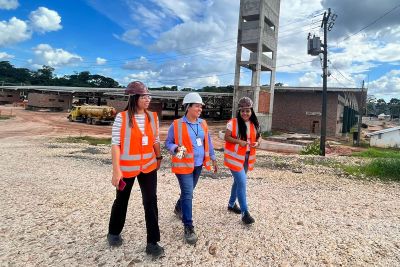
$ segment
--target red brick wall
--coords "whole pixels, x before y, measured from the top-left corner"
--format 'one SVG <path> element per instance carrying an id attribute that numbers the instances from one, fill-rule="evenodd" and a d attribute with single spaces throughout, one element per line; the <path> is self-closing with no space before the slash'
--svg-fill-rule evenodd
<path id="1" fill-rule="evenodd" d="M 258 112 L 263 113 L 269 113 L 270 101 L 270 93 L 266 91 L 260 91 L 259 95 Z"/>
<path id="2" fill-rule="evenodd" d="M 72 104 L 72 95 L 65 95 L 47 94 L 33 93 L 29 93 L 28 96 L 28 108 L 45 108 L 62 110 L 66 110 L 70 108 Z"/>
<path id="3" fill-rule="evenodd" d="M 15 102 L 19 102 L 20 100 L 20 92 L 16 91 L 0 91 L 0 103 L 9 104 L 11 104 Z"/>
<path id="4" fill-rule="evenodd" d="M 322 108 L 322 92 L 283 92 L 275 91 L 274 96 L 274 110 L 272 118 L 272 129 L 277 130 L 290 131 L 300 133 L 311 133 L 313 121 L 318 121 L 318 127 L 315 132 L 316 134 L 320 134 L 321 120 L 321 115 L 308 115 L 305 113 L 316 112 L 321 112 Z M 336 132 L 337 117 L 338 97 L 337 93 L 328 93 L 327 110 L 327 136 L 335 136 Z"/>

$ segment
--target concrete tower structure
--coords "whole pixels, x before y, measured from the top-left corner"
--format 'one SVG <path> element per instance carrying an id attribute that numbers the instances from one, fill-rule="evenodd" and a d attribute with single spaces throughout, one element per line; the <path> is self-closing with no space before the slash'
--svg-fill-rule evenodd
<path id="1" fill-rule="evenodd" d="M 236 60 L 234 87 L 233 110 L 233 116 L 236 116 L 238 100 L 245 95 L 254 100 L 254 109 L 260 122 L 262 131 L 270 131 L 272 122 L 276 61 L 280 4 L 280 0 L 241 0 L 240 5 Z M 240 86 L 241 70 L 242 66 L 252 71 L 251 86 Z M 270 72 L 270 86 L 261 89 L 260 81 L 261 81 L 261 71 L 266 71 Z M 244 59 L 243 56 L 248 56 L 248 53 L 244 53 L 244 47 L 250 52 L 249 58 Z"/>

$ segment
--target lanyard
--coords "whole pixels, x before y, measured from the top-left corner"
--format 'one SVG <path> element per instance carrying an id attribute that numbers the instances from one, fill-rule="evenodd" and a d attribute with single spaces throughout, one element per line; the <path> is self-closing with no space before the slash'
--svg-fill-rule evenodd
<path id="1" fill-rule="evenodd" d="M 198 135 L 198 131 L 199 131 L 198 127 L 198 123 L 196 124 L 197 130 L 196 132 L 191 125 L 191 123 L 188 123 L 188 124 L 192 130 L 195 134 L 196 138 Z"/>

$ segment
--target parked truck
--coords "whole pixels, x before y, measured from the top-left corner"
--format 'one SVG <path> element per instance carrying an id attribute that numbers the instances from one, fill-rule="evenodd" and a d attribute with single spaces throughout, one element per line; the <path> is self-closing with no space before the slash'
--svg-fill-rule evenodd
<path id="1" fill-rule="evenodd" d="M 72 122 L 73 121 L 85 122 L 88 124 L 98 124 L 105 123 L 110 124 L 114 121 L 116 114 L 115 108 L 107 106 L 100 106 L 86 105 L 81 106 L 73 106 L 67 118 Z"/>

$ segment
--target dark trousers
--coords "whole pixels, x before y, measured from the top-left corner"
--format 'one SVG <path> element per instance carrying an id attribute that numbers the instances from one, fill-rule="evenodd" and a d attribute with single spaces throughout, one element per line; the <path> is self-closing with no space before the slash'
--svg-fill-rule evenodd
<path id="1" fill-rule="evenodd" d="M 158 222 L 157 192 L 157 171 L 155 170 L 149 173 L 140 173 L 137 177 L 141 190 L 145 215 L 147 234 L 147 243 L 152 243 L 160 241 L 160 234 Z M 130 193 L 136 177 L 131 178 L 124 178 L 126 185 L 123 191 L 116 190 L 116 198 L 113 203 L 111 213 L 109 225 L 109 234 L 118 235 L 120 234 L 124 226 Z"/>

